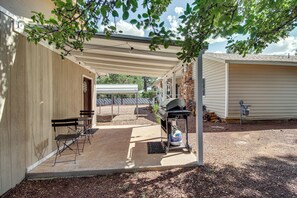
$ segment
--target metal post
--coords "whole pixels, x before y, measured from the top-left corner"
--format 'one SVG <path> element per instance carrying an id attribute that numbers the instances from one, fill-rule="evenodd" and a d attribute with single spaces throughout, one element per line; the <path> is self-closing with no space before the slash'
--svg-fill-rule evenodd
<path id="1" fill-rule="evenodd" d="M 101 108 L 100 95 L 99 96 L 99 115 L 101 115 Z"/>
<path id="2" fill-rule="evenodd" d="M 197 150 L 198 148 L 197 157 L 197 161 L 198 165 L 203 165 L 203 119 L 203 84 L 202 86 L 203 81 L 203 77 L 202 72 L 203 72 L 202 57 L 204 53 L 204 50 L 201 50 L 199 54 L 196 67 L 197 67 L 197 72 L 196 76 L 197 82 L 197 87 L 198 89 L 196 93 L 196 125 L 197 145 Z"/>
<path id="3" fill-rule="evenodd" d="M 119 116 L 119 111 L 120 101 L 118 101 L 118 114 Z"/>
<path id="4" fill-rule="evenodd" d="M 164 101 L 167 97 L 167 81 L 164 77 L 163 82 L 163 94 L 162 101 Z"/>
<path id="5" fill-rule="evenodd" d="M 111 111 L 111 118 L 113 121 L 113 108 L 114 96 L 112 94 L 111 102 L 112 100 Z"/>
<path id="6" fill-rule="evenodd" d="M 136 106 L 137 116 L 137 120 L 138 118 L 138 91 L 136 94 Z"/>
<path id="7" fill-rule="evenodd" d="M 173 72 L 172 79 L 172 88 L 171 95 L 172 93 L 172 98 L 176 98 L 176 76 L 175 72 Z"/>

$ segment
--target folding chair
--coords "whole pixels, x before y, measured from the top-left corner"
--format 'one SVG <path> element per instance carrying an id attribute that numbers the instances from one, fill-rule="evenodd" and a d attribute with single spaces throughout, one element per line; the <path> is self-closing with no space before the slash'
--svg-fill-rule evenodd
<path id="1" fill-rule="evenodd" d="M 93 136 L 93 134 L 99 129 L 93 128 L 92 127 L 92 120 L 86 120 L 84 124 L 85 124 L 84 133 L 88 138 L 88 141 L 91 145 L 90 136 L 94 137 Z M 81 110 L 80 112 L 80 116 L 82 117 L 86 117 L 93 118 L 94 114 L 94 110 Z"/>
<path id="2" fill-rule="evenodd" d="M 69 119 L 53 119 L 52 122 L 52 127 L 54 128 L 56 145 L 57 145 L 57 150 L 55 158 L 54 165 L 57 163 L 57 159 L 58 155 L 61 155 L 67 148 L 75 153 L 75 157 L 73 161 L 76 163 L 76 158 L 77 154 L 81 154 L 79 152 L 79 148 L 77 139 L 79 138 L 80 134 L 77 128 L 78 124 L 78 119 L 76 118 L 73 118 Z M 62 128 L 67 129 L 67 133 L 63 133 L 59 134 L 57 130 L 57 128 Z M 76 149 L 71 148 L 70 145 L 74 143 L 76 143 Z"/>
<path id="3" fill-rule="evenodd" d="M 82 116 L 93 117 L 94 115 L 94 110 L 81 110 L 80 112 L 80 116 Z"/>

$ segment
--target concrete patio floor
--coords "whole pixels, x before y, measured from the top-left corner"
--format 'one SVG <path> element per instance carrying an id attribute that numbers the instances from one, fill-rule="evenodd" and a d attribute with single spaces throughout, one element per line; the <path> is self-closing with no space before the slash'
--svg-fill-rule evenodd
<path id="1" fill-rule="evenodd" d="M 167 154 L 148 154 L 147 147 L 147 142 L 153 142 L 160 141 L 160 125 L 142 125 L 138 126 L 101 126 L 99 130 L 91 140 L 91 144 L 86 142 L 84 150 L 81 154 L 77 156 L 76 163 L 72 161 L 58 163 L 53 167 L 54 157 L 53 156 L 26 174 L 29 179 L 48 178 L 62 177 L 81 176 L 104 175 L 119 172 L 129 172 L 149 170 L 162 170 L 177 167 L 183 167 L 196 166 L 196 158 L 194 154 L 186 151 L 178 150 L 171 151 Z M 74 158 L 74 154 L 69 153 L 69 154 L 66 153 L 57 159 L 63 161 Z"/>

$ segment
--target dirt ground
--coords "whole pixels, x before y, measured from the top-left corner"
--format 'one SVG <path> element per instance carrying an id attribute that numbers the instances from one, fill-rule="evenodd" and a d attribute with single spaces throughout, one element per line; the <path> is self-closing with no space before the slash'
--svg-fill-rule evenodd
<path id="1" fill-rule="evenodd" d="M 101 107 L 101 114 L 97 116 L 97 126 L 116 125 L 136 125 L 155 124 L 156 120 L 154 114 L 153 114 L 149 111 L 148 110 L 148 106 L 146 105 L 139 105 L 138 111 L 138 115 L 139 115 L 138 119 L 134 118 L 133 119 L 129 119 L 132 115 L 136 116 L 136 109 L 135 105 L 121 105 L 119 109 L 119 116 L 124 117 L 126 116 L 128 118 L 125 120 L 115 120 L 118 116 L 118 111 L 117 107 L 114 107 L 114 114 L 112 118 L 111 113 L 111 106 L 105 106 Z M 113 118 L 114 120 L 111 119 Z"/>
<path id="2" fill-rule="evenodd" d="M 297 121 L 292 121 L 290 122 L 263 122 L 251 124 L 244 124 L 242 125 L 238 124 L 216 123 L 204 122 L 204 162 L 221 166 L 223 165 L 244 166 L 256 157 L 266 157 L 293 156 L 297 157 Z M 189 142 L 195 153 L 197 150 L 197 142 L 195 128 L 195 117 L 189 117 Z M 179 125 L 181 130 L 184 131 L 184 123 L 180 121 Z M 185 140 L 185 135 L 183 137 Z"/>
<path id="3" fill-rule="evenodd" d="M 246 124 L 241 126 L 237 124 L 213 123 L 204 123 L 204 159 L 206 163 L 204 167 L 175 169 L 164 171 L 157 171 L 126 173 L 104 176 L 85 178 L 79 178 L 57 179 L 37 181 L 24 181 L 3 197 L 270 197 L 297 197 L 297 122 L 288 122 L 286 123 L 268 123 Z M 190 129 L 189 140 L 195 153 L 196 151 L 195 118 L 190 117 Z M 143 122 L 150 122 L 154 123 L 153 114 L 149 119 L 144 118 Z M 142 113 L 147 113 L 144 108 Z"/>

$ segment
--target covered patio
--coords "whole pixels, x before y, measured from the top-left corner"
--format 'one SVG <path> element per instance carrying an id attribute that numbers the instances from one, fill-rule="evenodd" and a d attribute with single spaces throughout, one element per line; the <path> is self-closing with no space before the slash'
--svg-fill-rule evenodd
<path id="1" fill-rule="evenodd" d="M 171 168 L 195 166 L 197 164 L 195 155 L 187 151 L 179 150 L 172 151 L 167 154 L 161 153 L 148 154 L 149 147 L 148 149 L 149 142 L 160 142 L 160 126 L 156 124 L 157 125 L 134 125 L 130 126 L 126 125 L 120 126 L 101 126 L 99 132 L 97 132 L 91 140 L 92 144 L 86 143 L 84 150 L 81 154 L 77 156 L 76 163 L 70 162 L 65 162 L 57 163 L 54 167 L 54 155 L 27 173 L 27 178 L 32 179 L 81 176 L 103 175 L 120 172 L 129 172 L 151 170 L 162 170 Z M 68 157 L 73 158 L 73 154 L 62 154 L 59 160 L 67 160 Z"/>
<path id="2" fill-rule="evenodd" d="M 86 143 L 83 151 L 77 156 L 76 163 L 72 162 L 57 163 L 54 167 L 53 164 L 54 157 L 49 155 L 27 169 L 27 177 L 31 179 L 44 178 L 98 175 L 119 172 L 128 172 L 140 170 L 159 170 L 180 167 L 197 166 L 197 158 L 194 154 L 184 150 L 178 150 L 172 151 L 167 154 L 160 152 L 149 154 L 151 145 L 161 144 L 161 127 L 158 123 L 146 125 L 98 126 L 92 126 L 100 129 L 98 131 L 91 140 L 92 144 Z M 68 58 L 76 62 L 82 66 L 98 73 L 112 73 L 139 76 L 162 77 L 170 75 L 174 69 L 182 64 L 176 57 L 179 47 L 173 46 L 167 49 L 161 48 L 161 51 L 152 52 L 148 49 L 149 39 L 139 37 L 118 35 L 112 36 L 111 39 L 107 39 L 102 35 L 99 34 L 85 45 L 84 52 L 74 51 Z M 60 157 L 66 157 L 67 162 L 67 154 Z"/>

